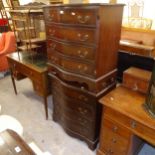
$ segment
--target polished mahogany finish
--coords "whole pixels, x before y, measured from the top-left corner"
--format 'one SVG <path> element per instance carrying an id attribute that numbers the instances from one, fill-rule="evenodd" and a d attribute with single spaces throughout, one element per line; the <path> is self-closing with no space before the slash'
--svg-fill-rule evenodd
<path id="1" fill-rule="evenodd" d="M 155 121 L 145 110 L 143 106 L 143 104 L 145 101 L 145 97 L 144 95 L 140 93 L 124 87 L 123 86 L 119 86 L 101 99 L 100 98 L 100 103 L 105 106 L 104 107 L 102 115 L 102 125 L 100 137 L 100 144 L 99 148 L 97 152 L 98 155 L 103 155 L 109 153 L 109 154 L 120 155 L 128 155 L 135 154 L 138 150 L 140 146 L 142 143 L 142 139 L 143 139 L 152 144 L 155 145 L 155 138 L 154 134 L 155 128 Z"/>
<path id="2" fill-rule="evenodd" d="M 33 84 L 33 87 L 37 94 L 43 97 L 44 101 L 45 111 L 46 115 L 46 119 L 48 119 L 48 112 L 47 101 L 47 97 L 50 93 L 50 86 L 47 71 L 48 71 L 47 68 L 46 63 L 40 59 L 38 61 L 34 60 L 31 59 L 29 53 L 23 52 L 19 53 L 15 52 L 15 53 L 8 55 L 7 54 L 7 58 L 9 65 L 11 73 L 12 82 L 14 87 L 15 93 L 17 94 L 16 86 L 15 83 L 15 79 L 19 80 L 26 77 L 30 78 Z"/>
<path id="3" fill-rule="evenodd" d="M 124 71 L 123 74 L 123 85 L 128 88 L 132 89 L 132 90 L 141 92 L 147 94 L 148 89 L 150 80 L 151 78 L 151 72 L 146 70 L 141 69 L 134 67 L 130 67 L 130 68 Z"/>
<path id="4" fill-rule="evenodd" d="M 45 24 L 46 26 L 47 42 L 48 68 L 52 83 L 53 101 L 54 106 L 53 119 L 61 124 L 65 131 L 70 135 L 85 141 L 91 149 L 95 149 L 98 139 L 101 115 L 101 106 L 98 102 L 99 98 L 116 86 L 116 74 L 117 54 L 119 42 L 121 27 L 123 5 L 95 4 L 75 4 L 73 5 L 58 5 L 48 6 L 44 8 Z"/>
<path id="5" fill-rule="evenodd" d="M 35 155 L 37 154 L 33 152 L 33 151 L 23 139 L 15 132 L 12 130 L 8 129 L 2 132 L 0 132 L 0 143 L 1 141 L 0 150 L 0 154 L 3 155 Z"/>

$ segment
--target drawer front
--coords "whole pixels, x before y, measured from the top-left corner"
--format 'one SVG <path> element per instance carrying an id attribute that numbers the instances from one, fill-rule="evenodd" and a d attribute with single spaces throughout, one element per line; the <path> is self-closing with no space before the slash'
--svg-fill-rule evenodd
<path id="1" fill-rule="evenodd" d="M 95 110 L 95 108 L 98 103 L 96 98 L 87 93 L 82 91 L 83 89 L 78 88 L 75 86 L 77 85 L 73 86 L 68 83 L 64 82 L 57 77 L 53 75 L 52 75 L 51 79 L 52 77 L 51 83 L 52 81 L 52 87 L 58 89 L 63 90 L 63 92 L 62 90 L 63 94 L 69 98 L 76 100 L 83 103 L 84 104 L 88 104 L 88 106 Z M 74 83 L 76 84 L 78 83 Z"/>
<path id="2" fill-rule="evenodd" d="M 147 81 L 140 79 L 137 78 L 127 74 L 123 74 L 123 85 L 127 87 L 136 91 L 138 91 L 146 94 L 148 90 L 149 82 L 150 81 Z"/>
<path id="3" fill-rule="evenodd" d="M 126 128 L 117 123 L 112 120 L 111 120 L 105 116 L 103 120 L 102 118 L 103 130 L 104 132 L 104 127 L 108 128 L 109 130 L 116 134 L 120 135 L 120 136 L 125 138 L 125 139 L 129 140 L 131 136 L 131 132 Z"/>
<path id="4" fill-rule="evenodd" d="M 61 67 L 61 69 L 71 72 L 80 74 L 87 75 L 93 77 L 91 76 L 95 76 L 96 72 L 95 71 L 95 65 L 87 63 L 84 63 L 80 61 L 70 59 L 70 58 L 63 57 L 63 56 L 58 54 L 58 53 L 55 52 L 55 53 L 48 52 L 48 58 L 49 62 L 58 66 L 59 67 Z"/>
<path id="5" fill-rule="evenodd" d="M 128 147 L 129 144 L 127 143 L 129 143 L 127 139 L 124 138 L 110 130 L 108 129 L 110 128 L 104 127 L 102 130 L 100 145 L 100 151 L 101 149 L 104 153 L 105 151 L 105 154 L 110 155 L 114 154 L 115 155 L 127 155 Z"/>
<path id="6" fill-rule="evenodd" d="M 47 9 L 44 9 L 44 14 L 45 22 L 59 22 L 59 10 L 57 9 L 51 8 L 53 9 L 49 8 L 45 8 Z"/>
<path id="7" fill-rule="evenodd" d="M 52 38 L 59 39 L 64 41 L 75 42 L 86 44 L 92 45 L 96 44 L 96 30 L 94 29 L 82 28 L 66 27 L 62 27 L 53 25 L 49 26 L 47 25 L 46 29 L 48 38 Z"/>
<path id="8" fill-rule="evenodd" d="M 27 76 L 31 79 L 33 80 L 40 81 L 42 80 L 42 77 L 40 73 L 36 72 L 36 71 L 29 68 L 25 66 L 21 65 L 22 66 L 19 66 L 22 73 Z"/>
<path id="9" fill-rule="evenodd" d="M 80 46 L 76 44 L 75 44 L 60 42 L 52 40 L 48 40 L 47 44 L 48 48 L 48 50 L 49 52 L 56 51 L 65 55 L 70 56 L 76 58 L 82 59 L 90 61 L 94 61 L 95 57 L 95 47 L 84 46 Z"/>
<path id="10" fill-rule="evenodd" d="M 117 70 L 115 70 L 106 76 L 102 79 L 101 79 L 96 82 L 97 81 L 92 81 L 94 82 L 87 80 L 89 79 L 84 79 L 84 78 L 80 76 L 76 76 L 76 74 L 68 74 L 68 72 L 64 71 L 63 71 L 55 65 L 54 64 L 50 64 L 48 67 L 49 74 L 50 73 L 56 75 L 62 79 L 62 80 L 70 82 L 74 81 L 78 81 L 79 85 L 78 86 L 80 89 L 81 87 L 91 92 L 93 92 L 97 93 L 103 90 L 104 88 L 105 90 L 108 86 L 116 84 L 116 80 L 115 82 Z"/>
<path id="11" fill-rule="evenodd" d="M 87 120 L 82 117 L 74 115 L 74 113 L 70 113 L 64 109 L 63 103 L 62 103 L 58 100 L 57 100 L 54 95 L 53 100 L 54 106 L 53 113 L 53 117 L 57 119 L 55 120 L 58 121 L 62 124 L 64 128 L 68 129 L 78 134 L 82 135 L 82 137 L 84 136 L 92 140 L 94 139 L 95 135 L 94 129 L 95 131 L 95 126 L 92 122 Z M 88 125 L 85 125 L 86 124 Z"/>
<path id="12" fill-rule="evenodd" d="M 65 7 L 61 7 L 59 8 L 46 8 L 45 11 L 45 20 L 49 22 L 53 22 L 69 24 L 74 24 L 78 25 L 78 24 L 82 25 L 95 26 L 97 21 L 97 8 L 93 7 L 82 8 L 76 7 L 71 8 Z"/>
<path id="13" fill-rule="evenodd" d="M 121 114 L 118 112 L 109 108 L 106 108 L 105 106 L 104 110 L 104 114 L 109 118 L 121 124 L 126 127 L 134 133 L 136 133 L 136 135 L 138 135 L 144 139 L 145 140 L 146 140 L 151 143 L 154 143 L 155 136 L 154 131 L 154 129 L 150 128 L 139 122 Z"/>
<path id="14" fill-rule="evenodd" d="M 82 121 L 82 120 L 81 116 L 82 117 L 86 119 L 87 119 L 87 121 L 83 121 L 83 123 L 81 122 L 83 125 L 89 124 L 88 120 L 93 121 L 95 117 L 95 111 L 91 105 L 87 104 L 86 104 L 82 102 L 77 101 L 77 100 L 66 97 L 64 93 L 63 94 L 63 90 L 59 89 L 56 88 L 58 87 L 53 86 L 52 91 L 53 91 L 54 99 L 55 97 L 58 102 L 59 100 L 59 104 L 60 102 L 63 108 L 64 106 L 64 109 L 70 113 L 72 113 L 72 114 L 77 116 L 81 118 L 78 119 Z M 62 97 L 58 96 L 61 94 Z M 74 119 L 74 115 L 73 118 L 71 119 Z M 76 121 L 78 121 L 77 118 Z"/>

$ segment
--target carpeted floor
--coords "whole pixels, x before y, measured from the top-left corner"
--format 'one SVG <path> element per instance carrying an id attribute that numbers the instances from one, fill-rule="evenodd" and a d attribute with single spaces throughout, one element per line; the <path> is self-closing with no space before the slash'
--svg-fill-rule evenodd
<path id="1" fill-rule="evenodd" d="M 21 80 L 16 82 L 17 90 L 19 95 L 15 95 L 12 84 L 10 76 L 6 76 L 5 78 L 1 78 L 0 81 L 0 103 L 2 107 L 2 110 L 1 114 L 5 114 L 10 115 L 16 118 L 21 123 L 24 128 L 24 139 L 28 142 L 34 141 L 43 151 L 48 151 L 53 155 L 95 155 L 95 150 L 94 152 L 89 149 L 85 143 L 77 139 L 68 136 L 58 124 L 52 121 L 52 97 L 50 96 L 48 97 L 49 113 L 49 120 L 45 120 L 45 113 L 43 104 L 43 99 L 34 92 L 32 86 L 31 81 L 28 79 Z"/>
<path id="2" fill-rule="evenodd" d="M 43 103 L 43 99 L 33 92 L 31 81 L 28 79 L 21 80 L 16 82 L 17 90 L 19 95 L 15 95 L 14 92 L 12 85 L 10 76 L 6 76 L 6 77 L 0 79 L 0 103 L 2 107 L 2 114 L 5 114 L 10 115 L 14 117 L 21 122 L 21 123 L 24 128 L 24 136 L 23 134 L 24 139 L 28 142 L 34 141 L 43 151 L 48 151 L 53 155 L 95 155 L 97 151 L 91 151 L 84 142 L 81 141 L 72 137 L 68 136 L 58 124 L 52 121 L 52 98 L 50 95 L 48 99 L 49 113 L 49 120 L 45 120 L 45 115 Z M 154 148 L 150 147 L 151 146 L 147 147 L 146 144 L 144 148 L 139 154 L 140 155 L 151 155 L 155 154 L 155 152 Z"/>

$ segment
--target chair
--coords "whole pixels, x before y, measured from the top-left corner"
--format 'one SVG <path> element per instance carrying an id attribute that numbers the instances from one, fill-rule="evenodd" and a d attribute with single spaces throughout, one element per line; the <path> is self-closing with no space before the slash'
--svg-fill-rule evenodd
<path id="1" fill-rule="evenodd" d="M 15 37 L 13 32 L 5 32 L 7 33 L 2 33 L 2 35 L 0 39 L 0 71 L 4 71 L 8 70 L 9 66 L 8 68 L 8 64 L 7 60 L 6 55 L 15 51 L 16 51 L 16 44 Z"/>

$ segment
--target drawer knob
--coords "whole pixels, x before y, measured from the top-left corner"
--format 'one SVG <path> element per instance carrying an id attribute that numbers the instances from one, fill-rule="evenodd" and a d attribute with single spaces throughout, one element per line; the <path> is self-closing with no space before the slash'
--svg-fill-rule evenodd
<path id="1" fill-rule="evenodd" d="M 116 132 L 118 129 L 117 125 L 116 127 L 115 125 L 112 130 L 114 131 L 112 132 Z"/>
<path id="2" fill-rule="evenodd" d="M 88 98 L 83 95 L 79 95 L 78 99 L 79 97 L 79 99 L 84 101 L 88 101 Z"/>
<path id="3" fill-rule="evenodd" d="M 84 90 L 86 88 L 82 86 L 81 85 L 81 90 Z"/>
<path id="4" fill-rule="evenodd" d="M 82 58 L 86 57 L 88 55 L 88 51 L 81 52 L 83 51 L 78 50 L 78 55 Z"/>
<path id="5" fill-rule="evenodd" d="M 131 128 L 134 128 L 132 129 L 136 128 L 137 124 L 135 121 L 132 121 L 131 124 Z"/>
<path id="6" fill-rule="evenodd" d="M 117 141 L 114 137 L 112 140 L 113 143 L 116 143 Z"/>
<path id="7" fill-rule="evenodd" d="M 136 91 L 138 90 L 138 86 L 137 83 L 134 83 L 134 85 L 133 90 Z"/>
<path id="8" fill-rule="evenodd" d="M 90 16 L 85 16 L 83 17 L 79 15 L 78 17 L 77 15 L 78 22 L 82 24 L 85 24 L 87 21 L 88 23 L 88 21 L 90 18 Z"/>
<path id="9" fill-rule="evenodd" d="M 79 33 L 78 36 L 79 40 L 83 42 L 88 40 L 89 36 L 88 34 L 83 35 Z"/>

